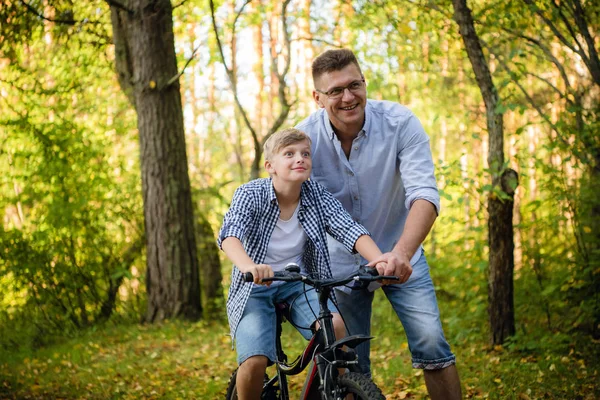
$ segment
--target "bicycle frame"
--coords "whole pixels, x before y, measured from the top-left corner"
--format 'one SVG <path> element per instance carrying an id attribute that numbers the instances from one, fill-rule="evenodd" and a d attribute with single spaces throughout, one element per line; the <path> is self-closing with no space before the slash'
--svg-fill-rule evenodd
<path id="1" fill-rule="evenodd" d="M 338 368 L 347 368 L 357 364 L 357 358 L 354 352 L 343 350 L 344 345 L 352 349 L 364 341 L 371 340 L 372 336 L 360 335 L 351 335 L 336 341 L 331 312 L 326 304 L 332 288 L 324 287 L 318 290 L 320 311 L 317 320 L 320 326 L 316 330 L 303 351 L 292 363 L 287 364 L 287 357 L 283 350 L 281 340 L 283 313 L 277 309 L 277 326 L 276 345 L 277 359 L 276 366 L 277 374 L 264 384 L 264 389 L 271 387 L 278 381 L 281 399 L 289 399 L 289 394 L 287 384 L 287 376 L 296 375 L 303 371 L 312 361 L 312 366 L 308 373 L 300 399 L 308 400 L 313 393 L 320 393 L 323 389 L 327 389 L 336 379 L 338 375 Z M 329 399 L 329 391 L 325 390 L 326 395 Z"/>
<path id="2" fill-rule="evenodd" d="M 313 287 L 317 294 L 319 303 L 318 328 L 312 327 L 313 335 L 308 344 L 302 352 L 293 362 L 289 363 L 281 343 L 282 326 L 285 314 L 277 305 L 276 312 L 277 317 L 276 344 L 276 375 L 269 379 L 267 375 L 263 387 L 261 400 L 289 400 L 287 376 L 296 375 L 305 370 L 311 364 L 301 395 L 301 399 L 335 400 L 344 397 L 350 391 L 372 398 L 383 399 L 383 394 L 372 381 L 358 372 L 356 353 L 352 350 L 359 344 L 372 339 L 369 335 L 351 335 L 336 341 L 332 314 L 328 307 L 329 296 L 335 287 L 343 286 L 352 281 L 364 283 L 388 279 L 399 279 L 394 276 L 379 276 L 374 268 L 362 267 L 356 272 L 344 278 L 338 279 L 316 279 L 309 276 L 300 274 L 300 266 L 289 263 L 284 272 L 276 272 L 272 278 L 262 278 L 263 282 L 275 281 L 294 282 L 300 281 Z M 236 398 L 236 371 L 232 376 L 227 392 L 228 398 Z M 252 282 L 255 278 L 248 272 L 243 275 L 246 282 Z M 339 375 L 339 370 L 349 370 L 343 375 Z"/>

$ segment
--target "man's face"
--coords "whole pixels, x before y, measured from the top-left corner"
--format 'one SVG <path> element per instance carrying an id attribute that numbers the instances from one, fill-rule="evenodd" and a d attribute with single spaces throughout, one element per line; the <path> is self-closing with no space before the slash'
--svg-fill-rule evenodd
<path id="1" fill-rule="evenodd" d="M 307 139 L 302 141 L 292 144 L 280 149 L 277 153 L 273 155 L 271 160 L 265 162 L 265 167 L 273 179 L 294 183 L 300 183 L 306 181 L 310 177 L 312 165 L 311 152 L 311 148 Z"/>
<path id="2" fill-rule="evenodd" d="M 349 65 L 340 70 L 336 71 L 327 72 L 318 77 L 315 82 L 316 90 L 313 91 L 313 98 L 320 107 L 325 109 L 332 124 L 339 130 L 346 132 L 356 133 L 361 129 L 364 122 L 367 97 L 365 82 L 358 68 L 354 63 Z M 339 88 L 343 88 L 341 94 L 337 96 L 329 96 L 324 93 L 339 92 Z"/>

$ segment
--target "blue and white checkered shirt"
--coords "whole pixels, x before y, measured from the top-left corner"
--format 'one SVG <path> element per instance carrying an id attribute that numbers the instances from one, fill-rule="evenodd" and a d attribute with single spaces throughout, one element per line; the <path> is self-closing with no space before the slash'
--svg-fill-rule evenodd
<path id="1" fill-rule="evenodd" d="M 309 275 L 322 278 L 332 277 L 326 233 L 328 233 L 345 247 L 348 252 L 354 252 L 354 244 L 359 237 L 369 233 L 365 228 L 353 220 L 338 201 L 321 185 L 313 180 L 302 183 L 298 219 L 308 238 L 304 250 L 303 261 Z M 225 216 L 218 240 L 219 248 L 226 237 L 236 237 L 241 241 L 248 256 L 257 264 L 264 263 L 270 238 L 280 214 L 275 192 L 270 177 L 251 181 L 239 187 L 234 194 L 230 208 Z M 235 265 L 232 271 L 227 307 L 231 335 L 233 339 L 254 283 L 244 282 L 242 274 Z"/>

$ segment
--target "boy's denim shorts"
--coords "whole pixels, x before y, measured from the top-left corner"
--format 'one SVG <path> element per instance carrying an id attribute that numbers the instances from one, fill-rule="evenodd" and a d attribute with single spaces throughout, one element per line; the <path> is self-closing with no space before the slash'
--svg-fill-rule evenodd
<path id="1" fill-rule="evenodd" d="M 310 328 L 316 320 L 319 313 L 319 306 L 317 294 L 312 288 L 300 282 L 275 282 L 269 287 L 262 285 L 254 285 L 245 307 L 244 312 L 236 330 L 236 348 L 238 365 L 253 356 L 265 356 L 273 363 L 276 359 L 276 320 L 275 303 L 286 303 L 291 305 L 290 310 L 291 318 L 300 333 L 308 340 L 312 335 Z M 330 300 L 327 305 L 332 312 L 338 312 Z"/>

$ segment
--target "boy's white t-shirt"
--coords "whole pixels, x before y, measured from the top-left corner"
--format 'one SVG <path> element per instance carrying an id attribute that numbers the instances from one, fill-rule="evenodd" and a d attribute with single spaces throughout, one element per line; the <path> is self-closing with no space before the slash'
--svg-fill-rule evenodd
<path id="1" fill-rule="evenodd" d="M 295 263 L 299 265 L 302 272 L 306 272 L 302 260 L 305 244 L 308 238 L 298 219 L 299 201 L 298 205 L 289 220 L 278 219 L 268 245 L 264 263 L 270 265 L 274 271 L 283 271 L 288 263 Z"/>

